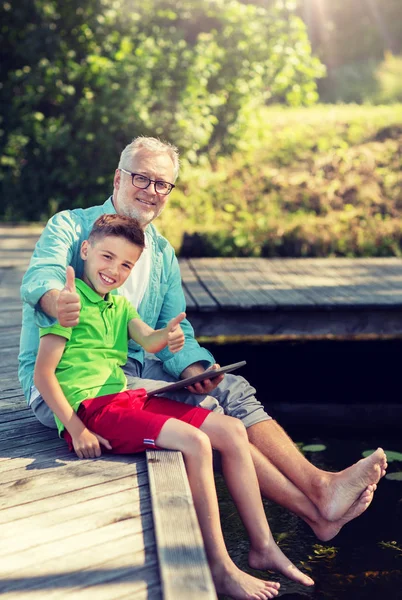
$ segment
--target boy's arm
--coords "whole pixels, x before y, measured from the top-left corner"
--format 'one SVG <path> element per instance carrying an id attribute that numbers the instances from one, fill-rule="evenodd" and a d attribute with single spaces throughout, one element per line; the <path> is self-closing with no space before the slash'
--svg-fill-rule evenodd
<path id="1" fill-rule="evenodd" d="M 59 335 L 49 334 L 41 338 L 35 367 L 34 380 L 35 385 L 43 398 L 53 412 L 63 424 L 69 432 L 72 438 L 74 449 L 79 458 L 93 458 L 101 455 L 100 443 L 103 443 L 107 448 L 111 449 L 109 442 L 100 436 L 89 431 L 68 402 L 56 377 L 55 372 L 64 351 L 65 345 L 67 340 Z"/>
<path id="2" fill-rule="evenodd" d="M 130 320 L 128 326 L 130 338 L 143 347 L 147 352 L 154 353 L 158 352 L 167 346 L 170 352 L 175 353 L 182 349 L 185 340 L 183 331 L 180 326 L 181 321 L 185 320 L 186 314 L 183 312 L 178 315 L 169 321 L 166 327 L 158 330 L 154 330 L 139 318 Z"/>

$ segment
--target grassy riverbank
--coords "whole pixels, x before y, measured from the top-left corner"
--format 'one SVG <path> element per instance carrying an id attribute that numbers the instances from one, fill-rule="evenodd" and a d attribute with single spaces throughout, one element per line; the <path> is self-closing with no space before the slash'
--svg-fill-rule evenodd
<path id="1" fill-rule="evenodd" d="M 158 219 L 158 228 L 172 240 L 177 250 L 184 256 L 385 256 L 401 254 L 402 238 L 400 221 L 402 206 L 402 104 L 390 106 L 332 106 L 326 105 L 303 109 L 269 108 L 253 115 L 240 151 L 229 157 L 205 160 L 198 166 L 184 163 L 178 187 L 172 196 L 169 209 Z"/>

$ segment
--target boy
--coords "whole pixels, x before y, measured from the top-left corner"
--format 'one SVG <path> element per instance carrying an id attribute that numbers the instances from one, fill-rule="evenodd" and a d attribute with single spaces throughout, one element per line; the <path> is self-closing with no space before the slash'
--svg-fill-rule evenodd
<path id="1" fill-rule="evenodd" d="M 239 570 L 230 559 L 225 546 L 221 529 L 212 468 L 212 446 L 221 452 L 225 480 L 250 537 L 249 565 L 256 569 L 277 569 L 292 579 L 308 586 L 313 585 L 313 580 L 297 569 L 284 555 L 273 540 L 265 515 L 245 429 L 240 420 L 159 397 L 147 398 L 145 390 L 126 390 L 126 380 L 121 367 L 126 363 L 129 337 L 150 352 L 157 352 L 166 345 L 173 354 L 183 348 L 184 336 L 179 323 L 186 317 L 184 312 L 171 319 L 165 328 L 156 331 L 141 321 L 137 312 L 125 298 L 109 293 L 124 283 L 144 248 L 144 234 L 135 219 L 115 214 L 101 216 L 96 221 L 88 239 L 82 243 L 81 256 L 84 262 L 83 280 L 74 280 L 74 270 L 68 266 L 66 287 L 71 291 L 77 286 L 81 301 L 80 320 L 74 327 L 66 328 L 58 324 L 42 330 L 35 370 L 35 385 L 53 412 L 60 433 L 79 458 L 100 457 L 102 445 L 110 453 L 136 453 L 152 447 L 180 450 L 184 456 L 189 481 L 214 581 L 218 592 L 240 600 L 263 600 L 278 595 L 279 584 L 257 579 Z M 373 491 L 369 488 L 360 499 L 362 506 L 371 501 Z"/>

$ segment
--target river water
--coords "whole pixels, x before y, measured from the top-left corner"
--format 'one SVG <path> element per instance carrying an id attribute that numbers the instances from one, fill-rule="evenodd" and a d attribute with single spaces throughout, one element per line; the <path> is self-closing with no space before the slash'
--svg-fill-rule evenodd
<path id="1" fill-rule="evenodd" d="M 248 541 L 246 533 L 221 476 L 217 473 L 216 478 L 220 503 L 222 524 L 229 551 L 236 564 L 244 570 L 264 578 L 281 582 L 280 597 L 291 599 L 301 598 L 341 600 L 402 600 L 402 480 L 385 478 L 381 480 L 372 504 L 362 516 L 345 526 L 331 542 L 320 542 L 302 520 L 274 503 L 264 500 L 267 517 L 276 540 L 282 549 L 297 566 L 308 573 L 317 582 L 313 589 L 304 588 L 272 573 L 263 574 L 250 570 L 247 564 Z M 368 405 L 395 403 L 399 400 L 401 390 L 399 374 L 402 344 L 399 340 L 388 343 L 318 343 L 245 344 L 241 343 L 223 345 L 207 344 L 221 364 L 246 359 L 249 365 L 242 372 L 259 390 L 259 398 L 268 405 L 275 398 L 274 404 L 297 402 L 320 403 L 333 411 L 338 404 L 360 404 L 362 408 Z M 341 470 L 362 457 L 362 453 L 380 446 L 389 452 L 402 453 L 401 413 L 388 411 L 387 422 L 372 422 L 368 417 L 342 428 L 342 415 L 338 414 L 336 424 L 323 421 L 324 410 L 316 420 L 313 408 L 309 425 L 301 428 L 288 412 L 283 424 L 300 448 L 313 445 L 312 450 L 303 450 L 306 457 L 320 468 L 332 471 Z M 389 461 L 388 474 L 402 473 L 402 460 Z"/>

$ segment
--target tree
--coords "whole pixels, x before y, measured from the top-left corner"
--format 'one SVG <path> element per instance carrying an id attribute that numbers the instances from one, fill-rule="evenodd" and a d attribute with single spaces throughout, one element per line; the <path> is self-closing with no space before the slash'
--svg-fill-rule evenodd
<path id="1" fill-rule="evenodd" d="M 1 25 L 1 43 L 7 50 L 7 59 L 1 66 L 2 95 L 0 102 L 2 119 L 1 154 L 2 172 L 0 181 L 3 204 L 0 213 L 6 219 L 38 219 L 65 207 L 85 206 L 104 199 L 106 181 L 110 179 L 122 147 L 137 135 L 156 135 L 175 143 L 187 159 L 195 162 L 206 150 L 212 155 L 230 152 L 235 148 L 252 108 L 274 99 L 293 105 L 313 103 L 317 98 L 315 79 L 323 74 L 322 65 L 312 55 L 305 28 L 300 18 L 281 1 L 267 7 L 241 4 L 238 0 L 149 0 L 135 5 L 128 0 L 82 0 L 79 4 L 72 0 L 21 0 L 17 4 L 3 3 Z"/>

